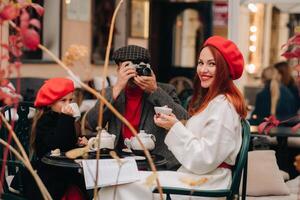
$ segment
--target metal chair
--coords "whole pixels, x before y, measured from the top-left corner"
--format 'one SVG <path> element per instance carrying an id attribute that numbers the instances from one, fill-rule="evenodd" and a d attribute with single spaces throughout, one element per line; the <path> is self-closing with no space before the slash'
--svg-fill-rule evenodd
<path id="1" fill-rule="evenodd" d="M 162 187 L 164 194 L 167 194 L 167 200 L 171 200 L 171 194 L 182 195 L 194 196 L 211 197 L 225 197 L 229 200 L 233 199 L 240 196 L 239 191 L 240 183 L 243 176 L 242 189 L 242 200 L 246 199 L 246 194 L 247 172 L 248 151 L 250 139 L 250 128 L 249 124 L 246 120 L 242 120 L 242 130 L 243 138 L 241 148 L 238 156 L 236 162 L 236 164 L 232 172 L 232 183 L 229 189 L 211 190 L 190 190 L 181 188 L 173 187 Z M 158 193 L 157 188 L 152 192 Z"/>
<path id="2" fill-rule="evenodd" d="M 24 148 L 28 156 L 29 153 L 29 145 L 30 131 L 32 122 L 32 118 L 35 110 L 34 106 L 32 102 L 20 102 L 15 109 L 15 105 L 6 106 L 0 109 L 2 114 L 4 114 L 9 123 L 13 124 L 13 128 L 17 136 Z M 22 185 L 21 176 L 17 176 L 20 178 L 17 180 L 18 184 L 18 191 L 13 190 L 9 185 L 11 180 L 17 173 L 19 171 L 24 167 L 22 163 L 18 160 L 16 158 L 10 151 L 8 154 L 5 164 L 5 180 L 3 184 L 4 194 L 0 197 L 3 199 L 24 199 L 17 193 L 22 193 L 23 183 Z M 0 129 L 0 138 L 8 142 L 9 133 L 7 129 L 2 122 Z M 4 151 L 5 147 L 2 145 L 0 145 L 0 166 L 2 170 Z M 10 143 L 14 148 L 18 149 L 14 141 L 12 139 Z"/>

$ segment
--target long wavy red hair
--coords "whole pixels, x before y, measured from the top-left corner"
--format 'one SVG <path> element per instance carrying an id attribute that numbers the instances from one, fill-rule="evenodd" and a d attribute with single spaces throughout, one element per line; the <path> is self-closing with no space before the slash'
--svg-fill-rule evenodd
<path id="1" fill-rule="evenodd" d="M 247 113 L 245 102 L 243 96 L 239 90 L 235 85 L 230 77 L 229 68 L 227 63 L 224 58 L 221 54 L 215 47 L 211 46 L 205 46 L 209 48 L 215 60 L 216 65 L 216 69 L 215 78 L 213 82 L 211 87 L 207 88 L 202 88 L 198 74 L 196 73 L 194 80 L 194 92 L 191 100 L 188 107 L 188 111 L 190 115 L 193 115 L 204 110 L 212 99 L 216 97 L 217 95 L 224 94 L 228 100 L 232 103 L 240 117 L 244 119 L 246 117 Z"/>

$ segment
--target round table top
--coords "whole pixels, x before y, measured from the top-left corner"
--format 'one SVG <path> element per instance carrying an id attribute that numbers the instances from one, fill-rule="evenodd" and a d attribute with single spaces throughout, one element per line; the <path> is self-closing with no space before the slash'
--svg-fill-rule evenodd
<path id="1" fill-rule="evenodd" d="M 40 160 L 44 163 L 48 165 L 59 167 L 72 168 L 81 168 L 81 165 L 74 160 L 72 159 L 67 158 L 63 153 L 59 156 L 53 156 L 52 157 L 50 153 L 48 153 Z M 125 155 L 118 155 L 122 158 L 127 157 L 134 157 L 136 160 L 139 170 L 150 170 L 150 168 L 147 160 L 146 157 L 142 156 L 135 156 L 132 154 L 129 154 Z M 158 169 L 166 169 L 167 160 L 162 156 L 153 154 L 151 155 L 155 165 Z M 106 159 L 111 158 L 109 154 L 102 153 L 100 159 Z M 88 159 L 95 159 L 96 157 L 94 152 L 90 153 Z"/>

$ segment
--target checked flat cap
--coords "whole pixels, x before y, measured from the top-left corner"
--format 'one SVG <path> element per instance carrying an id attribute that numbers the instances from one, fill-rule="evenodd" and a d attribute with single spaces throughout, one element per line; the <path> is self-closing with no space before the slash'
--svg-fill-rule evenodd
<path id="1" fill-rule="evenodd" d="M 118 64 L 119 62 L 130 61 L 137 64 L 141 62 L 148 63 L 150 62 L 150 54 L 148 50 L 142 47 L 134 45 L 129 45 L 120 48 L 115 51 L 112 57 L 113 60 Z"/>

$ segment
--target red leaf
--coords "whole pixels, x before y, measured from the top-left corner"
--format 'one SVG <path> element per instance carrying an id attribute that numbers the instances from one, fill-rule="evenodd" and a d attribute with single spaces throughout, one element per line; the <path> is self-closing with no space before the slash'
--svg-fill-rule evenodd
<path id="1" fill-rule="evenodd" d="M 22 30 L 21 33 L 23 43 L 25 46 L 26 47 L 31 50 L 36 50 L 38 46 L 40 43 L 40 37 L 39 35 L 35 30 L 31 29 L 24 29 L 26 30 Z"/>
<path id="2" fill-rule="evenodd" d="M 293 49 L 292 52 L 293 52 L 295 56 L 299 58 L 300 56 L 300 47 L 297 47 Z"/>
<path id="3" fill-rule="evenodd" d="M 7 44 L 1 44 L 1 48 L 2 47 L 8 50 L 9 49 L 9 45 Z"/>
<path id="4" fill-rule="evenodd" d="M 264 131 L 269 122 L 263 122 L 259 124 L 258 127 L 258 133 L 262 134 Z"/>
<path id="5" fill-rule="evenodd" d="M 39 15 L 40 16 L 42 16 L 44 13 L 44 8 L 38 4 L 34 3 L 31 4 L 31 5 L 36 11 Z"/>
<path id="6" fill-rule="evenodd" d="M 300 45 L 300 35 L 299 34 L 295 35 L 295 36 L 290 43 L 290 45 Z"/>
<path id="7" fill-rule="evenodd" d="M 19 9 L 13 4 L 9 4 L 5 6 L 4 7 L 1 12 L 0 14 L 0 18 L 3 20 L 12 20 L 16 18 L 19 14 Z"/>
<path id="8" fill-rule="evenodd" d="M 41 25 L 39 20 L 35 19 L 31 19 L 29 22 L 29 24 L 39 29 L 41 28 Z"/>
<path id="9" fill-rule="evenodd" d="M 300 129 L 300 123 L 296 124 L 296 125 L 292 127 L 292 131 L 293 133 L 297 132 L 298 129 Z"/>
<path id="10" fill-rule="evenodd" d="M 259 124 L 258 128 L 258 132 L 261 133 L 265 132 L 264 133 L 268 134 L 273 127 L 277 127 L 280 123 L 280 121 L 276 119 L 276 117 L 272 115 L 267 118 L 264 118 L 265 121 L 260 124 Z"/>
<path id="11" fill-rule="evenodd" d="M 284 57 L 287 59 L 296 58 L 297 56 L 292 52 L 284 52 L 284 53 L 280 55 Z"/>
<path id="12" fill-rule="evenodd" d="M 281 47 L 281 49 L 285 47 L 285 46 L 289 46 L 290 44 L 296 36 L 295 34 L 293 37 L 292 35 L 292 37 L 288 39 L 287 43 L 283 44 Z"/>
<path id="13" fill-rule="evenodd" d="M 23 29 L 27 29 L 29 25 L 30 16 L 26 10 L 24 9 L 23 8 L 22 13 L 20 19 L 21 20 L 20 24 L 20 28 Z"/>
<path id="14" fill-rule="evenodd" d="M 14 56 L 19 57 L 22 55 L 22 51 L 21 50 L 22 44 L 20 40 L 20 37 L 16 35 L 10 35 L 9 38 L 9 50 Z"/>

